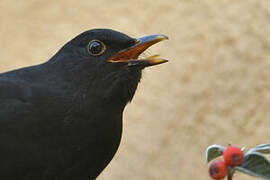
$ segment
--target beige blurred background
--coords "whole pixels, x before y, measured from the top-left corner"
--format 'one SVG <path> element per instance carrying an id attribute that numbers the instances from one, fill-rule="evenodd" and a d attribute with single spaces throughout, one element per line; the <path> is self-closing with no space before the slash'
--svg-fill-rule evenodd
<path id="1" fill-rule="evenodd" d="M 87 0 L 79 1 L 75 0 L 43 1 L 27 0 L 29 1 L 0 0 L 0 71 L 2 72 L 21 67 L 40 63 L 49 59 L 59 48 L 76 35 L 88 29 L 99 27 L 116 29 L 135 37 L 159 33 L 167 34 L 171 39 L 154 46 L 146 54 L 154 54 L 158 53 L 169 59 L 169 63 L 147 69 L 133 101 L 125 110 L 124 119 L 124 130 L 121 145 L 115 157 L 107 168 L 98 179 L 103 180 L 169 180 L 182 179 L 186 180 L 197 179 L 208 180 L 208 167 L 205 161 L 205 150 L 208 145 L 215 144 L 226 145 L 230 143 L 240 146 L 252 147 L 258 144 L 270 142 L 270 30 L 270 0 L 264 0 L 163 0 L 115 1 L 103 0 L 95 1 Z M 253 179 L 241 174 L 237 174 L 234 178 L 240 180 Z"/>

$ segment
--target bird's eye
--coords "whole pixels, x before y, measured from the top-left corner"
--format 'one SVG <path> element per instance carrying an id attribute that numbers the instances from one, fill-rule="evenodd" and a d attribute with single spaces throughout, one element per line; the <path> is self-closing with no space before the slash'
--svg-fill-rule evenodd
<path id="1" fill-rule="evenodd" d="M 102 54 L 103 54 L 106 49 L 106 47 L 104 43 L 98 40 L 94 40 L 90 41 L 87 47 L 89 54 L 93 56 L 98 56 Z"/>

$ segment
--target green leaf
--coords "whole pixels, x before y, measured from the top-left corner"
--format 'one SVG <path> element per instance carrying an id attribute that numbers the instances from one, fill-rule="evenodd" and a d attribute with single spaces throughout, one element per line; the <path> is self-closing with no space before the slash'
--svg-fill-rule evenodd
<path id="1" fill-rule="evenodd" d="M 265 153 L 266 154 L 270 153 L 270 144 L 262 144 L 258 146 L 249 150 L 247 153 L 256 152 Z"/>
<path id="2" fill-rule="evenodd" d="M 207 162 L 209 162 L 214 159 L 220 156 L 222 156 L 223 152 L 223 150 L 224 152 L 226 148 L 222 146 L 218 145 L 212 145 L 208 147 L 206 151 L 206 158 Z"/>
<path id="3" fill-rule="evenodd" d="M 264 179 L 270 179 L 270 163 L 266 157 L 261 153 L 256 152 L 252 152 L 250 153 L 246 153 L 242 165 L 240 166 L 235 167 L 235 170 L 237 170 L 250 175 Z"/>

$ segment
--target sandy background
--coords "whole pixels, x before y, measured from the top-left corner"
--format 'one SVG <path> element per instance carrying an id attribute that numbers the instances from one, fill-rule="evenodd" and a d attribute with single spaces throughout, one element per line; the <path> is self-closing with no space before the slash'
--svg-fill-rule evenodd
<path id="1" fill-rule="evenodd" d="M 139 180 L 143 180 L 208 179 L 208 167 L 205 161 L 205 150 L 208 145 L 213 144 L 226 145 L 230 143 L 241 146 L 251 147 L 261 143 L 269 143 L 270 109 L 270 4 L 270 0 L 246 0 L 242 1 L 232 0 L 166 0 L 112 1 L 107 0 L 91 1 L 60 0 L 56 1 L 30 1 L 0 0 L 0 68 L 1 72 L 28 65 L 37 64 L 45 61 L 55 53 L 63 44 L 82 31 L 98 27 L 112 28 L 126 33 L 134 37 L 138 37 L 151 34 L 164 33 L 170 37 L 170 41 L 163 42 L 153 47 L 146 53 L 151 54 L 159 53 L 171 61 L 167 64 L 147 69 L 133 101 L 126 109 L 124 116 L 124 129 L 122 142 L 118 152 L 112 162 L 98 179 L 103 180 Z M 242 180 L 253 179 L 237 173 L 235 179 Z"/>

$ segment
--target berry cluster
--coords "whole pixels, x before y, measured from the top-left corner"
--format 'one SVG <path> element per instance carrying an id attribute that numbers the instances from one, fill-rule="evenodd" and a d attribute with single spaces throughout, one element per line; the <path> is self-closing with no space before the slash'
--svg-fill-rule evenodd
<path id="1" fill-rule="evenodd" d="M 234 146 L 230 146 L 223 152 L 223 156 L 224 162 L 220 160 L 217 160 L 211 163 L 209 170 L 209 173 L 212 178 L 216 180 L 220 180 L 226 177 L 227 173 L 227 168 L 228 166 L 233 167 L 238 166 L 242 164 L 244 158 L 244 154 L 240 148 Z"/>

